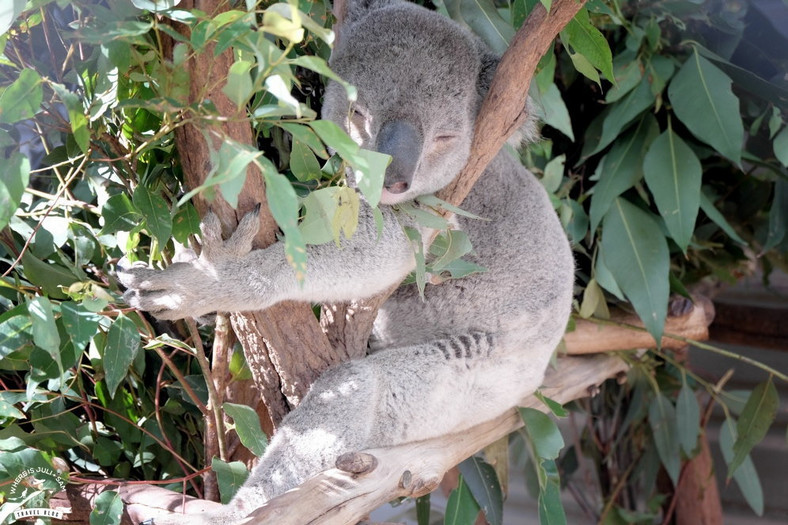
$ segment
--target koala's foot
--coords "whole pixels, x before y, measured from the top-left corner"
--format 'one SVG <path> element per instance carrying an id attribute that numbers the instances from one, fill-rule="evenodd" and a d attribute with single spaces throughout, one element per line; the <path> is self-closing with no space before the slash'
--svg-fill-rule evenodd
<path id="1" fill-rule="evenodd" d="M 148 311 L 158 318 L 172 320 L 187 317 L 198 317 L 222 308 L 222 298 L 228 294 L 227 275 L 233 273 L 232 266 L 251 250 L 253 240 L 259 228 L 259 206 L 244 217 L 231 237 L 226 241 L 222 239 L 221 225 L 217 216 L 212 213 L 207 214 L 201 224 L 202 238 L 202 254 L 184 262 L 173 263 L 165 270 L 150 269 L 146 264 L 138 262 L 131 265 L 124 257 L 117 265 L 117 277 L 127 289 L 123 299 L 132 307 Z"/>

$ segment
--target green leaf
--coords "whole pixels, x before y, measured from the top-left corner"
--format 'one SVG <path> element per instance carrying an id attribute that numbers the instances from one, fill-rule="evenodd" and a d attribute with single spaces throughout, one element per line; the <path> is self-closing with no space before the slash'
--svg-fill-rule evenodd
<path id="1" fill-rule="evenodd" d="M 493 51 L 500 55 L 507 49 L 510 42 L 515 33 L 514 28 L 498 12 L 492 0 L 459 0 L 459 12 L 462 19 L 473 31 L 477 35 L 482 38 Z"/>
<path id="2" fill-rule="evenodd" d="M 636 184 L 643 176 L 643 159 L 648 147 L 658 132 L 658 125 L 653 116 L 647 116 L 639 121 L 637 127 L 625 135 L 621 140 L 617 140 L 610 150 L 601 160 L 593 176 L 599 180 L 594 187 L 589 210 L 590 226 L 593 235 L 615 198 Z"/>
<path id="3" fill-rule="evenodd" d="M 444 521 L 444 525 L 474 525 L 480 510 L 480 506 L 476 501 L 465 483 L 462 475 L 460 475 L 457 488 L 451 492 L 446 505 L 446 509 Z"/>
<path id="4" fill-rule="evenodd" d="M 602 244 L 601 245 L 605 263 L 623 293 L 632 304 L 647 329 L 659 344 L 662 336 L 667 310 L 669 291 L 669 253 L 667 244 L 661 229 L 653 216 L 619 197 L 614 202 L 604 219 Z"/>
<path id="5" fill-rule="evenodd" d="M 200 232 L 199 228 L 200 218 L 192 203 L 187 203 L 179 209 L 172 220 L 172 234 L 176 241 L 184 245 L 188 244 L 189 235 L 195 235 Z"/>
<path id="6" fill-rule="evenodd" d="M 633 89 L 640 84 L 643 76 L 643 67 L 639 59 L 636 58 L 633 53 L 629 52 L 617 56 L 614 62 L 614 71 L 615 83 L 607 92 L 605 98 L 605 102 L 609 104 L 613 103 L 621 99 Z"/>
<path id="7" fill-rule="evenodd" d="M 655 98 L 651 91 L 647 76 L 644 76 L 639 85 L 621 100 L 611 106 L 609 112 L 603 113 L 602 135 L 595 147 L 588 153 L 584 152 L 584 156 L 589 156 L 597 153 L 612 143 L 627 126 L 640 114 L 655 103 Z"/>
<path id="8" fill-rule="evenodd" d="M 88 119 L 85 113 L 81 98 L 76 94 L 68 90 L 65 86 L 55 83 L 50 83 L 50 85 L 66 106 L 73 135 L 75 141 L 83 153 L 88 153 L 90 140 L 90 131 L 88 127 Z"/>
<path id="9" fill-rule="evenodd" d="M 67 301 L 60 304 L 61 318 L 64 327 L 75 349 L 82 351 L 96 333 L 101 316 L 88 310 L 83 306 L 74 302 Z"/>
<path id="10" fill-rule="evenodd" d="M 741 162 L 742 148 L 744 133 L 738 99 L 731 90 L 732 79 L 703 57 L 696 50 L 673 77 L 667 91 L 675 113 L 682 122 L 697 138 L 715 148 L 718 152 L 739 166 Z"/>
<path id="11" fill-rule="evenodd" d="M 543 176 L 541 182 L 545 189 L 549 193 L 554 193 L 558 190 L 563 179 L 566 157 L 565 153 L 550 160 L 545 167 Z"/>
<path id="12" fill-rule="evenodd" d="M 235 461 L 228 463 L 214 457 L 212 461 L 212 469 L 216 475 L 220 493 L 221 503 L 227 504 L 244 483 L 248 476 L 248 472 L 244 464 L 239 461 Z"/>
<path id="13" fill-rule="evenodd" d="M 116 319 L 108 331 L 103 356 L 103 366 L 105 373 L 105 379 L 110 397 L 114 397 L 117 388 L 126 376 L 129 368 L 139 350 L 140 344 L 140 335 L 136 326 L 132 320 L 121 313 Z"/>
<path id="14" fill-rule="evenodd" d="M 301 118 L 301 106 L 297 99 L 294 98 L 291 93 L 291 87 L 279 73 L 266 77 L 264 84 L 268 92 L 276 98 L 281 106 L 292 110 L 297 118 Z"/>
<path id="15" fill-rule="evenodd" d="M 538 500 L 539 516 L 540 525 L 566 525 L 567 521 L 561 498 L 561 489 L 560 480 L 557 467 L 554 460 L 546 460 L 542 462 L 541 467 L 545 473 L 546 483 L 540 488 Z"/>
<path id="16" fill-rule="evenodd" d="M 424 291 L 426 284 L 426 263 L 422 237 L 418 229 L 407 226 L 406 225 L 403 229 L 410 242 L 413 249 L 416 265 L 414 272 L 414 276 L 420 296 L 424 298 Z"/>
<path id="17" fill-rule="evenodd" d="M 48 352 L 56 362 L 60 363 L 60 344 L 61 342 L 54 316 L 53 306 L 47 297 L 37 296 L 28 302 L 28 311 L 31 317 L 32 323 L 32 330 L 33 340 L 36 346 Z"/>
<path id="18" fill-rule="evenodd" d="M 312 150 L 304 144 L 298 140 L 294 138 L 292 145 L 290 156 L 290 168 L 293 174 L 299 181 L 304 182 L 312 180 L 320 180 L 323 175 L 320 165 Z"/>
<path id="19" fill-rule="evenodd" d="M 77 277 L 67 269 L 50 261 L 48 264 L 33 256 L 29 251 L 25 251 L 22 256 L 23 271 L 26 278 L 32 283 L 41 287 L 49 298 L 58 299 L 62 299 L 67 296 L 61 291 L 61 287 L 67 288 L 73 283 L 78 281 Z"/>
<path id="20" fill-rule="evenodd" d="M 694 392 L 684 379 L 676 401 L 676 415 L 678 427 L 678 436 L 681 447 L 685 454 L 690 458 L 697 446 L 700 433 L 700 408 Z"/>
<path id="21" fill-rule="evenodd" d="M 777 159 L 786 167 L 788 167 L 788 126 L 786 126 L 773 138 L 773 150 Z"/>
<path id="22" fill-rule="evenodd" d="M 30 177 L 30 163 L 27 157 L 15 151 L 8 159 L 3 159 L 3 168 L 0 172 L 0 230 L 6 227 L 20 205 L 24 191 L 28 185 Z"/>
<path id="23" fill-rule="evenodd" d="M 498 525 L 502 524 L 503 504 L 503 493 L 495 469 L 480 458 L 473 456 L 457 465 L 465 482 L 474 498 L 484 513 L 488 523 L 492 525 Z"/>
<path id="24" fill-rule="evenodd" d="M 291 60 L 290 63 L 294 65 L 303 67 L 316 72 L 340 84 L 345 88 L 348 100 L 353 103 L 357 98 L 357 92 L 356 88 L 332 71 L 324 59 L 320 57 L 307 55 L 301 56 Z"/>
<path id="25" fill-rule="evenodd" d="M 700 193 L 702 178 L 702 170 L 700 162 L 693 151 L 669 128 L 653 141 L 645 157 L 643 167 L 646 181 L 664 221 L 672 237 L 685 254 L 694 229 L 700 202 Z"/>
<path id="26" fill-rule="evenodd" d="M 543 395 L 540 391 L 536 391 L 533 395 L 543 403 L 550 409 L 551 413 L 557 417 L 562 418 L 567 417 L 569 414 L 568 410 L 564 408 L 561 404 L 554 400 Z"/>
<path id="27" fill-rule="evenodd" d="M 267 446 L 267 439 L 261 428 L 259 418 L 256 412 L 251 408 L 245 405 L 229 403 L 223 403 L 222 407 L 225 413 L 231 417 L 235 426 L 235 429 L 240 439 L 242 444 L 258 457 L 264 453 Z"/>
<path id="28" fill-rule="evenodd" d="M 728 466 L 728 479 L 737 470 L 749 454 L 750 450 L 763 439 L 776 416 L 779 403 L 779 398 L 775 387 L 770 376 L 768 380 L 757 385 L 749 397 L 739 418 L 736 429 L 737 437 L 733 447 L 734 455 Z"/>
<path id="29" fill-rule="evenodd" d="M 13 83 L 0 93 L 0 124 L 8 124 L 31 118 L 37 113 L 40 108 L 43 98 L 42 79 L 37 72 L 31 69 L 23 69 Z M 4 16 L 0 12 L 0 19 Z"/>
<path id="30" fill-rule="evenodd" d="M 769 213 L 769 223 L 761 253 L 767 252 L 781 243 L 785 237 L 788 229 L 788 182 L 784 179 L 780 178 L 775 182 L 774 189 L 774 196 Z"/>
<path id="31" fill-rule="evenodd" d="M 538 93 L 537 114 L 538 118 L 548 125 L 554 128 L 562 133 L 574 142 L 575 139 L 572 127 L 571 118 L 565 103 L 558 88 L 552 81 L 544 92 L 540 90 Z"/>
<path id="32" fill-rule="evenodd" d="M 99 235 L 113 234 L 119 231 L 130 231 L 137 227 L 142 218 L 126 193 L 121 193 L 112 196 L 107 200 L 102 208 L 101 215 L 104 221 L 104 225 Z"/>
<path id="33" fill-rule="evenodd" d="M 556 459 L 564 445 L 564 440 L 556 424 L 550 417 L 538 410 L 526 407 L 517 407 L 525 424 L 525 432 L 532 444 L 535 452 L 539 459 Z"/>
<path id="34" fill-rule="evenodd" d="M 89 518 L 90 525 L 119 525 L 121 521 L 124 505 L 121 497 L 119 493 L 113 490 L 109 490 L 101 493 L 95 500 L 94 507 L 91 512 Z"/>
<path id="35" fill-rule="evenodd" d="M 238 60 L 231 65 L 228 71 L 227 81 L 222 91 L 239 109 L 245 106 L 253 94 L 254 88 L 250 72 L 254 64 L 248 61 Z"/>
<path id="36" fill-rule="evenodd" d="M 32 344 L 32 320 L 25 304 L 20 304 L 10 310 L 0 314 L 0 360 L 13 352 L 17 352 Z"/>
<path id="37" fill-rule="evenodd" d="M 561 40 L 576 53 L 583 56 L 611 82 L 615 82 L 615 76 L 613 70 L 612 53 L 606 39 L 599 30 L 591 24 L 587 9 L 581 8 L 575 16 L 561 32 Z"/>
<path id="38" fill-rule="evenodd" d="M 764 509 L 764 496 L 760 480 L 751 457 L 747 454 L 740 465 L 732 475 L 748 504 L 756 515 L 762 516 Z M 736 425 L 735 421 L 731 419 L 726 419 L 721 426 L 719 436 L 719 443 L 723 458 L 729 466 L 734 456 L 733 446 L 737 436 Z"/>
<path id="39" fill-rule="evenodd" d="M 660 459 L 674 485 L 677 486 L 680 469 L 680 447 L 675 410 L 673 404 L 661 392 L 657 392 L 653 401 L 649 407 L 648 419 Z"/>
<path id="40" fill-rule="evenodd" d="M 375 207 L 379 204 L 384 180 L 385 172 L 392 159 L 390 155 L 364 149 L 360 149 L 357 156 L 364 160 L 354 172 L 358 188 L 362 193 L 370 206 Z"/>
<path id="41" fill-rule="evenodd" d="M 329 155 L 321 141 L 313 130 L 308 125 L 283 122 L 279 122 L 276 124 L 292 135 L 293 141 L 297 141 L 307 146 L 318 156 L 324 159 L 328 159 Z"/>
<path id="42" fill-rule="evenodd" d="M 720 227 L 732 240 L 742 245 L 747 245 L 747 242 L 739 236 L 739 235 L 727 221 L 723 215 L 717 210 L 712 201 L 712 198 L 707 194 L 707 190 L 702 188 L 700 198 L 700 207 L 707 217 Z"/>
<path id="43" fill-rule="evenodd" d="M 143 184 L 139 184 L 135 190 L 132 199 L 133 204 L 145 219 L 146 226 L 151 235 L 156 238 L 161 246 L 167 243 L 172 233 L 172 219 L 169 207 L 164 199 L 159 195 L 151 192 Z"/>
<path id="44" fill-rule="evenodd" d="M 334 150 L 344 159 L 348 161 L 355 158 L 358 154 L 360 147 L 338 126 L 334 122 L 322 120 L 314 121 L 309 124 L 324 143 Z"/>
<path id="45" fill-rule="evenodd" d="M 415 502 L 417 518 L 417 525 L 430 525 L 430 513 L 431 509 L 430 494 L 426 494 L 426 495 L 416 498 Z"/>
<path id="46" fill-rule="evenodd" d="M 307 258 L 304 240 L 298 227 L 299 205 L 295 192 L 287 178 L 271 169 L 266 169 L 264 173 L 266 184 L 266 199 L 272 215 L 284 233 L 285 239 L 285 251 L 288 262 L 293 268 L 298 282 L 303 281 L 306 273 Z"/>

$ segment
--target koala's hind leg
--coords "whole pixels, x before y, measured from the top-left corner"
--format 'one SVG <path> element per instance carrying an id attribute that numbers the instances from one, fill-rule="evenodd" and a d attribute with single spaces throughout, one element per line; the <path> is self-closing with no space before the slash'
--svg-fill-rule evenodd
<path id="1" fill-rule="evenodd" d="M 507 352 L 501 352 L 494 335 L 474 332 L 415 346 L 384 350 L 364 359 L 344 363 L 326 372 L 314 385 L 299 407 L 286 417 L 260 462 L 230 505 L 247 513 L 269 499 L 302 483 L 317 473 L 334 466 L 337 458 L 345 453 L 421 440 L 463 430 L 494 417 L 516 404 L 524 395 L 538 387 L 552 349 L 528 354 L 530 360 L 525 369 Z M 530 383 L 523 382 L 523 378 L 530 378 Z"/>

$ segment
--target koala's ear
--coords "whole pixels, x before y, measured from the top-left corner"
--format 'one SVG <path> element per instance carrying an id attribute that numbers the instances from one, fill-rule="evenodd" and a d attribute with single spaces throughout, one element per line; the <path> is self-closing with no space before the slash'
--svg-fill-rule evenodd
<path id="1" fill-rule="evenodd" d="M 477 81 L 477 90 L 481 98 L 484 98 L 489 90 L 500 60 L 498 56 L 485 49 L 480 49 L 480 56 L 481 64 Z"/>

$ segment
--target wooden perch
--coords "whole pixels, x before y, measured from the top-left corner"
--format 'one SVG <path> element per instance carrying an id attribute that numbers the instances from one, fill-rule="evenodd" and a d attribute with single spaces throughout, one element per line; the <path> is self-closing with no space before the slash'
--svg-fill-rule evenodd
<path id="1" fill-rule="evenodd" d="M 653 337 L 646 331 L 642 322 L 636 315 L 623 312 L 615 312 L 608 322 L 601 323 L 582 319 L 577 321 L 575 330 L 566 334 L 564 338 L 566 353 L 570 355 L 577 355 L 642 348 L 653 348 L 657 346 Z M 661 348 L 678 349 L 685 347 L 687 343 L 673 336 L 689 339 L 700 340 L 708 340 L 708 328 L 714 317 L 714 305 L 707 297 L 699 296 L 694 298 L 694 303 L 685 300 L 673 301 L 670 310 L 671 314 L 667 319 L 664 331 L 666 335 L 661 339 Z"/>

